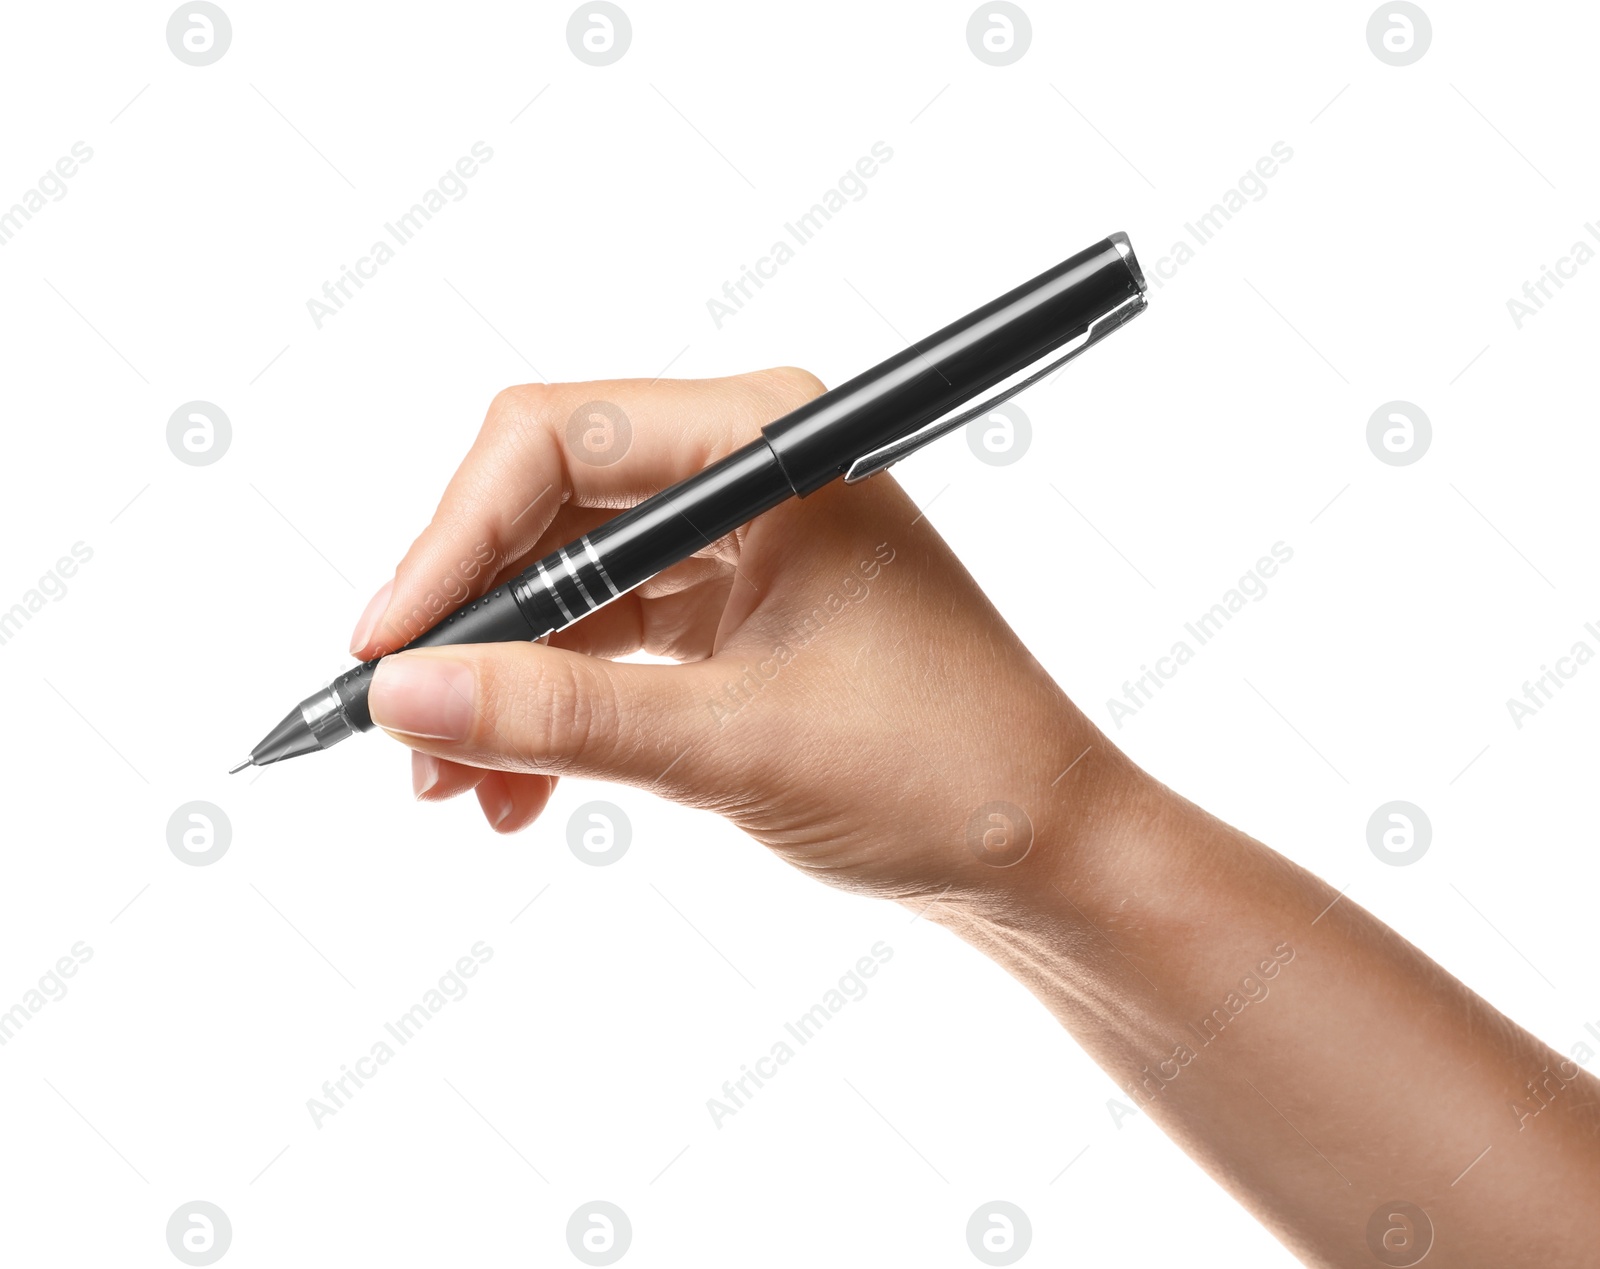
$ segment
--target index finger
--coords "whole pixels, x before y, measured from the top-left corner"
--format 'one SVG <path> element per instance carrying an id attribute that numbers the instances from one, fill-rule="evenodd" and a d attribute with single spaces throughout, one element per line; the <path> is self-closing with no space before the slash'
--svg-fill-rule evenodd
<path id="1" fill-rule="evenodd" d="M 351 654 L 365 660 L 404 646 L 463 603 L 486 593 L 497 573 L 529 552 L 566 501 L 580 506 L 625 508 L 700 470 L 756 437 L 761 427 L 822 392 L 822 384 L 804 370 L 782 367 L 728 378 L 697 380 L 623 380 L 513 387 L 495 396 L 475 443 L 447 487 L 431 521 L 403 557 L 392 581 L 374 596 L 352 636 Z"/>

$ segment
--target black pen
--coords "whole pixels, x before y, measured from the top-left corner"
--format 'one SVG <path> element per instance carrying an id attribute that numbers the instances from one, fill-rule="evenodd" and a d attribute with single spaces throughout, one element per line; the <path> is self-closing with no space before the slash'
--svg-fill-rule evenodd
<path id="1" fill-rule="evenodd" d="M 535 640 L 565 628 L 791 497 L 804 497 L 839 477 L 853 483 L 883 470 L 923 445 L 983 415 L 1082 352 L 1146 308 L 1146 283 L 1126 235 L 1118 232 L 763 428 L 761 437 L 701 471 L 629 509 L 444 618 L 406 647 Z M 352 733 L 373 728 L 367 702 L 376 659 L 349 670 L 295 707 L 233 771 L 265 765 L 332 746 Z"/>

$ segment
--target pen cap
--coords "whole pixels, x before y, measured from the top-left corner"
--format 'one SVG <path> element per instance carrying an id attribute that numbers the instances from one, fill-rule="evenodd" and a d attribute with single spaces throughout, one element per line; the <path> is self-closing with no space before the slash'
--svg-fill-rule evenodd
<path id="1" fill-rule="evenodd" d="M 1145 280 L 1125 234 L 1117 233 L 1081 252 L 765 427 L 763 433 L 796 493 L 803 497 L 845 473 L 857 459 L 906 437 L 1075 340 L 1092 340 L 1144 308 Z"/>

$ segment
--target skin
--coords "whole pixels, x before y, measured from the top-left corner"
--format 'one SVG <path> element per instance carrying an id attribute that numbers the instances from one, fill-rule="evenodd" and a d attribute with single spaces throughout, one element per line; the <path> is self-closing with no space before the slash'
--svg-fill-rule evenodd
<path id="1" fill-rule="evenodd" d="M 412 749 L 416 796 L 430 802 L 473 790 L 493 828 L 513 833 L 536 820 L 561 774 L 625 782 L 725 816 L 789 863 L 832 885 L 897 901 L 946 926 L 1024 983 L 1149 1116 L 1308 1265 L 1407 1264 L 1431 1237 L 1394 1199 L 1422 1207 L 1432 1225 L 1430 1263 L 1449 1266 L 1580 1265 L 1600 1242 L 1600 1107 L 1595 1078 L 1512 1023 L 1390 928 L 1283 856 L 1210 816 L 1136 767 L 1059 690 L 891 477 L 791 501 L 543 644 L 488 645 L 407 651 L 380 664 L 369 700 L 374 720 Z M 501 393 L 430 523 L 358 623 L 351 650 L 363 659 L 404 644 L 430 622 L 430 595 L 478 594 L 630 505 L 757 437 L 759 428 L 823 390 L 807 372 L 785 367 L 728 379 L 523 386 Z M 599 466 L 568 449 L 568 425 L 580 405 L 598 400 L 618 405 L 632 424 L 632 442 L 618 460 Z M 612 661 L 642 649 L 677 665 Z"/>

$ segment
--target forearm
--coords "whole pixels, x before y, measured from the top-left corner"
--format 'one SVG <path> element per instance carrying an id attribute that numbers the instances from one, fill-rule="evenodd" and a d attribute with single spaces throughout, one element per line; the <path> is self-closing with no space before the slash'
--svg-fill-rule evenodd
<path id="1" fill-rule="evenodd" d="M 1283 857 L 1221 823 L 1106 753 L 1092 816 L 1080 805 L 1065 811 L 1063 841 L 1041 832 L 1041 858 L 996 898 L 955 904 L 939 918 L 1026 983 L 1121 1086 L 1129 1103 L 1149 1115 L 1302 1258 L 1313 1264 L 1372 1265 L 1367 1223 L 1378 1206 L 1402 1199 L 1422 1207 L 1433 1223 L 1434 1255 L 1441 1264 L 1579 1263 L 1600 1235 L 1600 1123 L 1594 1078 L 1528 1035 L 1374 917 Z"/>

